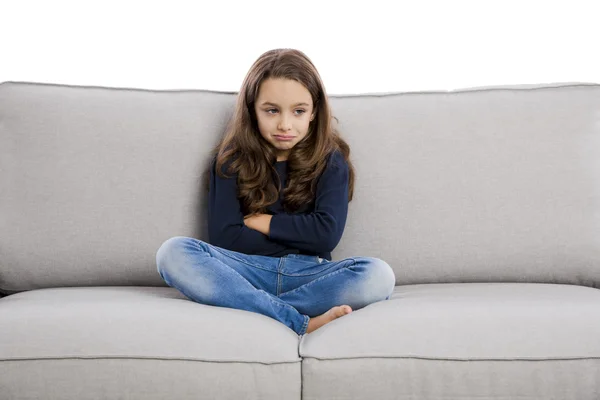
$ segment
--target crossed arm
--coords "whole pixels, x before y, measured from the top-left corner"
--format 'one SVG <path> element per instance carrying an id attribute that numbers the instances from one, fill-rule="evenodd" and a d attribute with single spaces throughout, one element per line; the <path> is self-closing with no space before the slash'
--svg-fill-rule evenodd
<path id="1" fill-rule="evenodd" d="M 307 214 L 297 214 L 283 213 L 272 215 L 266 214 L 242 215 L 236 195 L 236 186 L 235 179 L 220 179 L 213 171 L 212 182 L 212 191 L 209 203 L 209 235 L 214 245 L 249 254 L 268 248 L 294 248 L 312 253 L 331 252 L 341 238 L 346 221 L 348 206 L 348 186 L 349 172 L 341 154 L 333 155 L 331 161 L 318 182 L 314 211 Z"/>

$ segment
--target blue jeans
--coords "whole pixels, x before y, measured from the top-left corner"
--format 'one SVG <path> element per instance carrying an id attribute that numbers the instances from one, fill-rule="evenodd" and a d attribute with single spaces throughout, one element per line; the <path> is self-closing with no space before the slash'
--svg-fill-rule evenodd
<path id="1" fill-rule="evenodd" d="M 239 309 L 263 314 L 283 323 L 299 335 L 305 335 L 310 317 L 321 315 L 334 306 L 347 305 L 356 310 L 375 302 L 389 299 L 395 287 L 395 275 L 390 266 L 379 258 L 355 257 L 337 261 L 328 261 L 315 256 L 292 254 L 280 258 L 245 254 L 224 249 L 193 238 L 177 236 L 166 240 L 157 251 L 156 258 L 158 272 L 166 283 L 194 301 L 202 304 Z"/>

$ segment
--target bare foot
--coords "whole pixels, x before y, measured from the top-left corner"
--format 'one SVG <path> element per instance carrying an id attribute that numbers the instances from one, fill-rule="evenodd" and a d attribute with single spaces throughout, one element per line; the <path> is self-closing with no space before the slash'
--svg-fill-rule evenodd
<path id="1" fill-rule="evenodd" d="M 328 323 L 336 319 L 352 312 L 351 306 L 346 305 L 336 306 L 332 308 L 323 314 L 316 317 L 310 318 L 307 329 L 306 334 L 310 333 Z"/>

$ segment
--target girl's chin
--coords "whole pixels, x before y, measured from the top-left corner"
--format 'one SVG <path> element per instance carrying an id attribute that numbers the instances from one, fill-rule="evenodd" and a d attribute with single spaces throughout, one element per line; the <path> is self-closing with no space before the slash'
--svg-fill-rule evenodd
<path id="1" fill-rule="evenodd" d="M 277 142 L 273 143 L 274 147 L 278 149 L 289 149 L 293 147 L 295 143 L 291 141 L 289 142 Z"/>

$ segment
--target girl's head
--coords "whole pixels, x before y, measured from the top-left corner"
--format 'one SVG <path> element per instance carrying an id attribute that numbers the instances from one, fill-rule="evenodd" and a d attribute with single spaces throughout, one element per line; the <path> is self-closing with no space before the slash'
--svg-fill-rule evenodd
<path id="1" fill-rule="evenodd" d="M 354 173 L 349 157 L 349 147 L 332 126 L 332 115 L 325 89 L 319 74 L 312 62 L 303 52 L 293 49 L 276 49 L 265 52 L 254 62 L 243 81 L 237 100 L 233 116 L 223 138 L 217 147 L 217 170 L 220 174 L 222 165 L 229 159 L 233 160 L 230 171 L 238 174 L 239 195 L 244 201 L 247 213 L 264 212 L 266 207 L 278 199 L 278 189 L 272 181 L 275 161 L 288 161 L 288 184 L 284 191 L 284 206 L 291 211 L 314 199 L 317 179 L 325 168 L 328 155 L 337 150 L 342 152 L 350 168 L 350 201 L 353 193 Z"/>
<path id="2" fill-rule="evenodd" d="M 253 114 L 256 120 L 257 128 L 263 138 L 275 151 L 277 161 L 286 161 L 291 150 L 306 137 L 317 112 L 314 105 L 313 97 L 303 84 L 296 80 L 285 78 L 269 77 L 260 84 L 258 94 L 253 102 Z"/>

